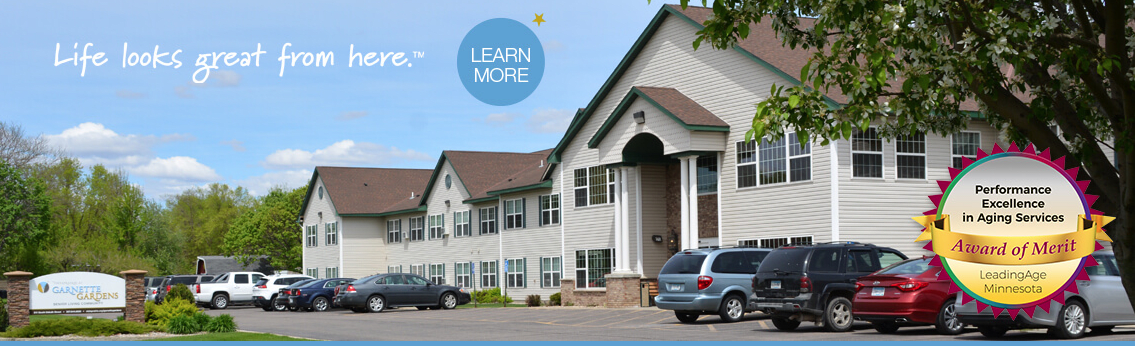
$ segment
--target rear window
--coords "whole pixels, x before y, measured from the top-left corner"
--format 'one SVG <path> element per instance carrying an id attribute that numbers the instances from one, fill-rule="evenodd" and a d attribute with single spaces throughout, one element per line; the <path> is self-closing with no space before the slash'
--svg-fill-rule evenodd
<path id="1" fill-rule="evenodd" d="M 802 272 L 804 263 L 810 251 L 808 248 L 781 248 L 772 251 L 763 260 L 758 268 L 758 272 L 789 271 Z"/>
<path id="2" fill-rule="evenodd" d="M 310 279 L 306 280 L 305 280 L 297 282 L 287 287 L 290 288 L 297 288 L 306 286 L 309 283 L 316 280 Z"/>
<path id="3" fill-rule="evenodd" d="M 697 255 L 692 254 L 688 255 L 684 254 L 679 254 L 674 256 L 665 264 L 660 273 L 661 274 L 699 274 L 703 263 L 707 256 L 699 254 Z"/>
<path id="4" fill-rule="evenodd" d="M 930 258 L 925 258 L 923 259 L 918 259 L 901 262 L 896 263 L 878 272 L 878 274 L 921 274 L 930 269 Z"/>
<path id="5" fill-rule="evenodd" d="M 360 279 L 354 281 L 352 284 L 359 285 L 367 283 L 374 280 L 376 278 L 380 276 L 381 274 L 379 275 L 375 275 L 364 277 Z"/>
<path id="6" fill-rule="evenodd" d="M 761 262 L 766 256 L 768 252 L 760 251 L 734 251 L 719 253 L 715 258 L 711 266 L 711 271 L 717 273 L 746 274 L 751 274 L 755 273 Z"/>
<path id="7" fill-rule="evenodd" d="M 197 278 L 195 277 L 175 277 L 170 280 L 169 286 L 170 285 L 185 284 L 187 285 L 196 283 Z"/>
<path id="8" fill-rule="evenodd" d="M 267 279 L 259 279 L 261 280 L 257 281 L 256 285 L 259 286 L 267 285 L 268 281 Z"/>

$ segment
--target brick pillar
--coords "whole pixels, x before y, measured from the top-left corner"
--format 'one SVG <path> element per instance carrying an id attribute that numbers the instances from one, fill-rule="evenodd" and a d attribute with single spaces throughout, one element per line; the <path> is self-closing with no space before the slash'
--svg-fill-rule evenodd
<path id="1" fill-rule="evenodd" d="M 640 274 L 609 274 L 605 276 L 606 278 L 606 307 L 635 307 L 641 305 L 641 296 L 640 285 L 642 278 Z"/>
<path id="2" fill-rule="evenodd" d="M 142 323 L 145 323 L 145 299 L 146 291 L 144 285 L 144 275 L 148 272 L 143 270 L 129 270 L 118 273 L 125 278 L 126 286 L 126 293 L 125 320 Z"/>
<path id="3" fill-rule="evenodd" d="M 575 284 L 574 279 L 566 278 L 561 278 L 561 306 L 567 306 L 569 302 L 573 305 L 576 305 L 574 294 L 575 288 Z"/>
<path id="4" fill-rule="evenodd" d="M 13 327 L 22 327 L 27 326 L 30 322 L 29 318 L 30 312 L 30 286 L 29 281 L 34 273 L 19 271 L 8 272 L 3 274 L 8 279 L 8 304 L 7 308 L 9 325 Z"/>

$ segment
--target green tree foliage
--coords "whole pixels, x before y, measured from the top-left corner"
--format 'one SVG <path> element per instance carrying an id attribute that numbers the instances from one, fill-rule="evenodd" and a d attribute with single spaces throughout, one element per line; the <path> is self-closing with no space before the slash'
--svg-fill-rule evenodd
<path id="1" fill-rule="evenodd" d="M 243 214 L 234 221 L 231 228 L 225 236 L 222 248 L 224 254 L 235 257 L 247 265 L 258 256 L 268 256 L 274 268 L 299 271 L 302 264 L 302 244 L 299 240 L 302 236 L 302 226 L 297 222 L 307 188 L 303 187 L 288 191 L 280 188 L 273 188 L 269 194 L 257 201 L 250 211 Z"/>
<path id="2" fill-rule="evenodd" d="M 223 254 L 221 246 L 228 231 L 238 217 L 252 206 L 254 199 L 248 195 L 247 191 L 240 187 L 233 189 L 224 184 L 214 183 L 205 188 L 195 187 L 167 199 L 166 204 L 168 221 L 172 230 L 184 236 L 181 240 L 184 246 L 176 272 L 192 272 L 193 264 L 197 256 Z"/>
<path id="3" fill-rule="evenodd" d="M 920 132 L 948 135 L 963 129 L 973 114 L 963 111 L 965 103 L 976 101 L 987 120 L 1015 142 L 1027 141 L 1051 150 L 1053 157 L 1065 156 L 1067 165 L 1077 166 L 1093 180 L 1088 193 L 1100 196 L 1093 207 L 1119 219 L 1107 226 L 1121 267 L 1121 276 L 1129 297 L 1135 305 L 1135 179 L 1135 44 L 1135 7 L 1131 1 L 1077 0 L 1073 1 L 923 0 L 901 2 L 806 0 L 779 1 L 744 0 L 713 3 L 713 14 L 693 42 L 695 49 L 704 42 L 722 50 L 749 36 L 751 23 L 768 21 L 788 48 L 809 50 L 813 54 L 796 81 L 774 87 L 771 97 L 757 104 L 754 123 L 747 137 L 782 136 L 785 127 L 793 127 L 802 138 L 849 139 L 854 129 L 876 124 L 886 137 Z M 848 96 L 846 104 L 838 105 L 823 96 L 826 91 Z"/>
<path id="4" fill-rule="evenodd" d="M 5 160 L 0 160 L 0 266 L 5 270 L 12 270 L 16 269 L 31 270 L 39 269 L 39 243 L 48 238 L 50 222 L 50 201 L 45 192 L 45 187 L 42 182 L 19 171 Z"/>

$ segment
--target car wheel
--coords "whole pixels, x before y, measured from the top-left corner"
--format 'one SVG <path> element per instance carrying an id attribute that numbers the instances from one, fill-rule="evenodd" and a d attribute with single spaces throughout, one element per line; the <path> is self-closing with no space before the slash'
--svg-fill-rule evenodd
<path id="1" fill-rule="evenodd" d="M 316 297 L 312 304 L 314 311 L 321 312 L 328 310 L 330 307 L 330 303 L 326 297 Z"/>
<path id="2" fill-rule="evenodd" d="M 283 303 L 276 303 L 276 299 L 273 299 L 273 309 L 276 311 L 283 311 L 288 310 L 288 308 L 287 304 Z"/>
<path id="3" fill-rule="evenodd" d="M 894 333 L 899 329 L 899 325 L 893 322 L 872 322 L 872 326 L 878 333 L 885 334 L 890 334 Z"/>
<path id="4" fill-rule="evenodd" d="M 270 305 L 266 303 L 259 306 L 264 310 L 262 311 L 270 312 L 268 311 L 273 311 L 273 307 Z"/>
<path id="5" fill-rule="evenodd" d="M 1008 332 L 1008 328 L 1000 326 L 978 326 L 979 332 L 984 336 L 988 338 L 999 338 L 1003 336 Z"/>
<path id="6" fill-rule="evenodd" d="M 723 322 L 730 323 L 740 321 L 744 314 L 744 303 L 740 297 L 736 295 L 728 295 L 719 307 L 719 315 Z"/>
<path id="7" fill-rule="evenodd" d="M 216 309 L 226 309 L 229 303 L 228 296 L 224 294 L 219 294 L 214 296 L 211 302 L 211 308 Z"/>
<path id="8" fill-rule="evenodd" d="M 1091 327 L 1089 331 L 1093 334 L 1109 334 L 1113 332 L 1113 330 L 1114 326 L 1101 326 L 1097 327 Z"/>
<path id="9" fill-rule="evenodd" d="M 367 307 L 370 312 L 376 313 L 381 312 L 386 308 L 385 301 L 384 297 L 376 295 L 368 298 L 367 303 Z"/>
<path id="10" fill-rule="evenodd" d="M 1052 327 L 1056 336 L 1063 339 L 1075 339 L 1083 336 L 1087 326 L 1088 316 L 1088 312 L 1084 309 L 1083 304 L 1078 301 L 1068 301 L 1062 308 L 1057 316 L 1056 326 Z"/>
<path id="11" fill-rule="evenodd" d="M 456 308 L 458 301 L 455 294 L 451 293 L 447 293 L 442 296 L 440 306 L 444 309 L 452 309 Z"/>
<path id="12" fill-rule="evenodd" d="M 796 329 L 802 322 L 795 320 L 791 320 L 787 318 L 773 317 L 771 319 L 773 324 L 778 330 L 785 331 L 791 331 Z"/>
<path id="13" fill-rule="evenodd" d="M 823 322 L 825 330 L 833 332 L 845 332 L 850 330 L 853 321 L 852 310 L 852 306 L 849 300 L 843 297 L 836 297 L 829 300 L 823 312 Z"/>
<path id="14" fill-rule="evenodd" d="M 962 333 L 964 329 L 964 324 L 959 321 L 956 314 L 956 306 L 953 299 L 948 299 L 945 304 L 943 304 L 939 311 L 935 325 L 938 333 L 945 335 L 957 335 Z"/>
<path id="15" fill-rule="evenodd" d="M 691 323 L 695 322 L 699 318 L 699 314 L 694 314 L 686 313 L 675 311 L 675 315 L 678 320 L 683 323 Z"/>

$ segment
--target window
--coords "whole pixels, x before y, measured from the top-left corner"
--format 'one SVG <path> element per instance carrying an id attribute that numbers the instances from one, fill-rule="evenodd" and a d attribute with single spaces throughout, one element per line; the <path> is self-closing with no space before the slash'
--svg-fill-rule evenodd
<path id="1" fill-rule="evenodd" d="M 462 211 L 458 212 L 454 212 L 454 237 L 462 237 L 471 236 L 471 228 L 470 211 Z"/>
<path id="2" fill-rule="evenodd" d="M 387 225 L 388 235 L 387 239 L 387 243 L 398 243 L 402 242 L 401 219 L 397 220 L 388 220 Z"/>
<path id="3" fill-rule="evenodd" d="M 882 250 L 878 250 L 878 262 L 881 267 L 887 267 L 893 264 L 903 260 L 903 259 L 898 253 Z"/>
<path id="4" fill-rule="evenodd" d="M 541 275 L 542 279 L 541 288 L 555 287 L 559 287 L 562 273 L 562 268 L 561 257 L 541 257 Z"/>
<path id="5" fill-rule="evenodd" d="M 425 276 L 425 265 L 423 264 L 412 264 L 410 269 L 410 273 L 416 275 Z"/>
<path id="6" fill-rule="evenodd" d="M 540 225 L 542 226 L 556 224 L 560 223 L 560 194 L 553 194 L 551 195 L 546 195 L 540 196 Z"/>
<path id="7" fill-rule="evenodd" d="M 980 133 L 976 132 L 969 132 L 963 131 L 952 136 L 952 166 L 959 169 L 963 167 L 962 157 L 967 157 L 973 160 L 977 160 L 977 152 L 981 144 L 980 137 Z"/>
<path id="8" fill-rule="evenodd" d="M 317 242 L 317 225 L 311 225 L 306 227 L 306 246 L 310 247 L 314 247 L 318 245 Z"/>
<path id="9" fill-rule="evenodd" d="M 582 207 L 590 205 L 606 204 L 612 202 L 609 196 L 614 194 L 614 170 L 605 169 L 603 166 L 591 166 L 593 167 L 582 168 L 574 170 L 575 196 L 575 207 Z"/>
<path id="10" fill-rule="evenodd" d="M 576 250 L 576 288 L 586 288 L 605 287 L 605 280 L 604 275 L 609 274 L 612 270 L 614 259 L 613 255 L 614 249 L 596 249 L 592 250 Z"/>
<path id="11" fill-rule="evenodd" d="M 712 194 L 718 192 L 717 179 L 718 181 L 718 175 L 717 156 L 716 155 L 704 156 L 699 156 L 697 159 L 697 182 L 698 194 Z"/>
<path id="12" fill-rule="evenodd" d="M 429 269 L 430 273 L 429 278 L 434 284 L 441 285 L 445 284 L 445 264 L 431 264 Z"/>
<path id="13" fill-rule="evenodd" d="M 446 189 L 450 189 L 452 185 L 452 179 L 450 175 L 448 174 L 447 174 L 444 179 Z"/>
<path id="14" fill-rule="evenodd" d="M 409 229 L 410 241 L 420 241 L 424 240 L 424 217 L 421 216 L 409 218 Z"/>
<path id="15" fill-rule="evenodd" d="M 482 208 L 479 210 L 480 214 L 480 234 L 495 234 L 497 231 L 497 224 L 496 219 L 497 211 L 497 207 L 491 207 L 489 208 Z"/>
<path id="16" fill-rule="evenodd" d="M 471 262 L 459 262 L 455 264 L 455 285 L 459 287 L 472 287 L 471 282 Z"/>
<path id="17" fill-rule="evenodd" d="M 392 266 L 388 266 L 388 273 L 402 273 L 402 266 L 400 265 L 390 265 Z"/>
<path id="18" fill-rule="evenodd" d="M 784 237 L 759 239 L 739 240 L 737 245 L 741 247 L 778 248 L 783 246 L 792 245 L 810 245 L 814 242 L 812 236 L 801 236 L 797 237 Z"/>
<path id="19" fill-rule="evenodd" d="M 319 277 L 317 268 L 306 268 L 305 270 L 305 274 L 313 278 L 314 278 L 318 279 Z"/>
<path id="20" fill-rule="evenodd" d="M 440 239 L 444 236 L 445 232 L 444 225 L 444 214 L 437 215 L 429 215 L 429 239 Z"/>
<path id="21" fill-rule="evenodd" d="M 588 206 L 587 190 L 587 168 L 574 169 L 574 186 L 575 206 L 579 207 Z"/>
<path id="22" fill-rule="evenodd" d="M 325 241 L 326 245 L 336 245 L 338 238 L 338 230 L 337 223 L 326 223 L 325 226 Z"/>
<path id="23" fill-rule="evenodd" d="M 234 278 L 233 282 L 236 284 L 247 284 L 250 282 L 249 279 L 249 275 L 247 274 L 238 274 L 234 276 Z"/>
<path id="24" fill-rule="evenodd" d="M 505 200 L 505 229 L 509 229 L 524 228 L 525 226 L 524 218 L 525 210 L 525 199 Z"/>
<path id="25" fill-rule="evenodd" d="M 526 287 L 525 277 L 526 267 L 526 261 L 522 258 L 517 259 L 507 259 L 506 271 L 506 282 L 508 288 L 521 288 Z"/>
<path id="26" fill-rule="evenodd" d="M 852 136 L 852 177 L 883 178 L 882 145 L 882 140 L 879 138 L 875 128 L 870 128 L 866 131 L 855 130 Z"/>
<path id="27" fill-rule="evenodd" d="M 339 277 L 339 268 L 337 267 L 328 267 L 326 268 L 325 269 L 325 278 L 335 278 Z"/>
<path id="28" fill-rule="evenodd" d="M 849 250 L 847 255 L 848 259 L 846 265 L 846 273 L 857 272 L 867 273 L 876 271 L 882 268 L 879 263 L 879 258 L 873 256 L 871 251 L 867 250 Z"/>
<path id="29" fill-rule="evenodd" d="M 899 136 L 896 140 L 896 168 L 897 178 L 902 179 L 926 179 L 926 145 L 925 134 L 920 133 L 915 135 L 909 135 Z"/>
<path id="30" fill-rule="evenodd" d="M 811 179 L 811 150 L 809 141 L 801 143 L 795 133 L 786 133 L 783 138 L 773 141 L 768 137 L 763 138 L 758 146 L 757 141 L 737 142 L 737 187 L 741 188 L 789 182 L 806 181 Z"/>
<path id="31" fill-rule="evenodd" d="M 497 287 L 497 261 L 482 261 L 481 264 L 481 287 L 485 287 L 489 288 L 493 287 Z"/>
<path id="32" fill-rule="evenodd" d="M 392 276 L 388 276 L 382 279 L 382 284 L 387 285 L 406 285 L 407 283 L 403 275 L 396 275 Z"/>

